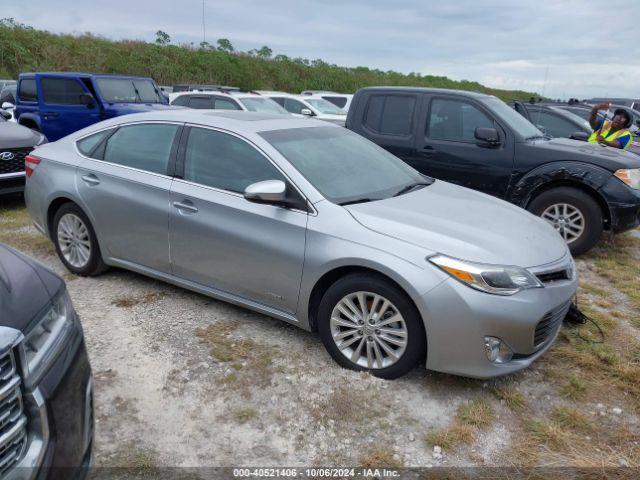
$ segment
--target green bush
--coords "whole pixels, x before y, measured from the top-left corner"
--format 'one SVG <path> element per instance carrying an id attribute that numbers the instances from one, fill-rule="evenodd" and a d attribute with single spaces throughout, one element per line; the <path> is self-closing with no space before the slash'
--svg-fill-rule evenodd
<path id="1" fill-rule="evenodd" d="M 270 49 L 266 46 L 250 52 L 232 52 L 204 43 L 200 46 L 152 43 L 136 40 L 111 41 L 89 33 L 78 35 L 60 35 L 34 29 L 10 19 L 0 20 L 0 78 L 16 78 L 20 72 L 37 71 L 80 71 L 151 76 L 160 85 L 172 85 L 176 83 L 201 83 L 231 85 L 247 89 L 281 90 L 296 93 L 306 89 L 354 92 L 361 87 L 377 85 L 395 85 L 449 88 L 485 92 L 507 100 L 533 96 L 529 92 L 492 89 L 470 81 L 455 81 L 445 77 L 411 73 L 407 75 L 392 71 L 384 71 L 362 67 L 348 68 L 326 63 L 321 60 L 310 60 L 277 55 L 272 58 Z"/>

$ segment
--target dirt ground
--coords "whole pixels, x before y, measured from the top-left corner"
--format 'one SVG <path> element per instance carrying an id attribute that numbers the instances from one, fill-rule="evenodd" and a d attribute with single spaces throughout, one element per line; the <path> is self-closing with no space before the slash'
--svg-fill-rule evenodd
<path id="1" fill-rule="evenodd" d="M 604 345 L 587 343 L 579 337 L 596 339 L 596 329 L 587 326 L 579 336 L 573 331 L 562 332 L 556 346 L 527 371 L 490 381 L 478 381 L 429 372 L 421 366 L 402 379 L 389 382 L 339 368 L 329 357 L 317 336 L 262 315 L 116 268 L 94 279 L 68 274 L 48 243 L 32 226 L 20 199 L 0 202 L 0 241 L 18 248 L 63 275 L 83 325 L 95 379 L 96 431 L 96 466 L 358 466 L 492 466 L 517 465 L 640 466 L 638 389 L 640 384 L 640 300 L 620 280 L 624 274 L 638 287 L 640 241 L 629 235 L 577 261 L 581 279 L 581 304 L 601 325 L 607 336 Z"/>

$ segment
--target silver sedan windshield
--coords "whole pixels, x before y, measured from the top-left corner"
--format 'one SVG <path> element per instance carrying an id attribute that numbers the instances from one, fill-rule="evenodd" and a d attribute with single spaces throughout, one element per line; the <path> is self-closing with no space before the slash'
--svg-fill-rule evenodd
<path id="1" fill-rule="evenodd" d="M 405 186 L 425 181 L 425 177 L 388 152 L 362 137 L 344 128 L 328 127 L 309 127 L 261 132 L 260 135 L 272 145 L 297 169 L 329 200 L 335 203 L 342 203 L 361 200 L 366 201 L 383 199 L 395 194 Z"/>

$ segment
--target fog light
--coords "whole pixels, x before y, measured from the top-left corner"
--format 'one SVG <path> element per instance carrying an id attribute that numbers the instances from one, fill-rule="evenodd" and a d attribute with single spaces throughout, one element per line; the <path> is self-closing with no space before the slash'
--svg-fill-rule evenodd
<path id="1" fill-rule="evenodd" d="M 487 336 L 484 339 L 485 352 L 489 361 L 493 363 L 505 363 L 510 361 L 513 356 L 513 351 L 500 338 Z"/>

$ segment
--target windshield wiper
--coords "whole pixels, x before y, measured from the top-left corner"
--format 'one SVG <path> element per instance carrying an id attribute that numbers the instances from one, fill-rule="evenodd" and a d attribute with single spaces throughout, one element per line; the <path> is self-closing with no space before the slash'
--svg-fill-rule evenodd
<path id="1" fill-rule="evenodd" d="M 373 201 L 375 199 L 367 198 L 357 198 L 359 199 L 350 200 L 338 203 L 338 205 L 343 206 L 361 203 L 364 203 Z"/>
<path id="2" fill-rule="evenodd" d="M 416 187 L 432 185 L 433 181 L 425 182 L 427 181 L 423 182 L 418 182 L 406 185 L 393 195 L 395 197 L 402 195 L 411 191 L 415 189 Z"/>
<path id="3" fill-rule="evenodd" d="M 549 139 L 544 135 L 532 135 L 534 136 L 526 137 L 525 139 L 526 141 L 530 140 L 543 139 Z"/>

